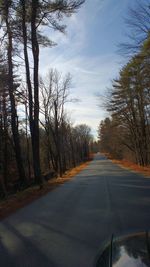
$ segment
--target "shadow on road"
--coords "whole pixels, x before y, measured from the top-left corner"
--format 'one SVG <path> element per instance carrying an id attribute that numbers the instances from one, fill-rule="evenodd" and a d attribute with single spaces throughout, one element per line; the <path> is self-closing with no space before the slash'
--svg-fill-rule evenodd
<path id="1" fill-rule="evenodd" d="M 30 205 L 20 210 L 15 214 L 0 222 L 0 265 L 7 267 L 25 266 L 40 267 L 75 267 L 79 266 L 86 267 L 92 267 L 96 255 L 100 247 L 106 240 L 110 240 L 111 235 L 121 235 L 130 232 L 136 232 L 145 230 L 150 228 L 150 215 L 149 211 L 150 201 L 150 180 L 142 178 L 142 176 L 124 169 L 114 164 L 101 155 L 97 155 L 93 161 L 82 171 L 71 180 L 56 189 Z"/>

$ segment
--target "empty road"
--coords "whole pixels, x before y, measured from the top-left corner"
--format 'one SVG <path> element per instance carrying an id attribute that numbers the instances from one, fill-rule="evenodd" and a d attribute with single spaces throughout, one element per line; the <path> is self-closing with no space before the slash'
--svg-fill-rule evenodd
<path id="1" fill-rule="evenodd" d="M 33 267 L 92 267 L 96 256 L 103 243 L 110 239 L 111 235 L 123 234 L 129 232 L 150 229 L 150 179 L 146 178 L 122 168 L 114 164 L 101 155 L 97 155 L 87 168 L 68 182 L 60 186 L 53 191 L 0 222 L 0 266 L 13 267 L 28 266 Z"/>

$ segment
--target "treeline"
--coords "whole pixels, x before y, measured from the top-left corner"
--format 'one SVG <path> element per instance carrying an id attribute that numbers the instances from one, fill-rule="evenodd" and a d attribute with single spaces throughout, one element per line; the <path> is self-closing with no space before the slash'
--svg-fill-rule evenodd
<path id="1" fill-rule="evenodd" d="M 56 44 L 42 33 L 49 29 L 49 34 L 54 30 L 64 33 L 66 27 L 63 23 L 63 19 L 70 16 L 77 11 L 84 2 L 84 0 L 77 0 L 72 1 L 68 0 L 53 1 L 27 0 L 8 0 L 10 1 L 0 0 L 0 7 L 1 24 L 0 33 L 1 48 L 0 55 L 0 196 L 5 197 L 10 193 L 23 189 L 35 183 L 43 186 L 44 178 L 48 179 L 53 176 L 61 175 L 68 169 L 88 159 L 89 155 L 89 143 L 91 139 L 90 128 L 85 124 L 74 127 L 69 120 L 65 111 L 65 104 L 68 99 L 71 78 L 69 74 L 63 77 L 58 71 L 51 69 L 46 77 L 40 77 L 39 70 L 40 47 L 51 47 Z"/>
<path id="2" fill-rule="evenodd" d="M 127 43 L 121 46 L 125 53 L 129 52 L 133 55 L 121 70 L 118 78 L 113 80 L 111 90 L 109 90 L 109 96 L 106 105 L 107 109 L 110 113 L 111 117 L 104 120 L 100 123 L 98 132 L 101 145 L 101 150 L 108 153 L 115 158 L 131 160 L 142 166 L 146 166 L 150 164 L 150 38 L 149 34 L 150 30 L 149 15 L 150 17 L 149 1 L 146 1 L 145 6 L 140 4 L 137 5 L 136 9 L 131 9 L 127 23 L 134 32 L 134 38 Z"/>

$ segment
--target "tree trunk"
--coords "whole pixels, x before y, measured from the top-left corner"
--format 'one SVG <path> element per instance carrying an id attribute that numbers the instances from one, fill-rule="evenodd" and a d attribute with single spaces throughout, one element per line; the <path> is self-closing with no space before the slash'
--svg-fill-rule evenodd
<path id="1" fill-rule="evenodd" d="M 40 162 L 40 153 L 39 134 L 39 72 L 39 46 L 37 38 L 36 25 L 37 13 L 37 9 L 39 4 L 38 0 L 32 0 L 31 20 L 31 34 L 32 52 L 34 65 L 33 72 L 34 93 L 34 111 L 33 109 L 34 114 L 33 133 L 32 143 L 33 147 L 33 161 L 35 176 L 36 182 L 41 185 L 43 182 L 41 173 Z"/>
<path id="2" fill-rule="evenodd" d="M 15 103 L 14 90 L 13 72 L 12 53 L 12 34 L 8 18 L 9 14 L 9 7 L 10 6 L 6 5 L 6 24 L 8 40 L 7 56 L 8 58 L 8 79 L 9 93 L 11 105 L 11 124 L 13 136 L 14 145 L 16 160 L 21 184 L 25 184 L 26 183 L 26 179 L 25 172 L 22 160 L 21 154 L 20 137 L 19 139 L 18 123 L 17 112 Z"/>
<path id="3" fill-rule="evenodd" d="M 3 159 L 4 157 L 4 162 L 3 173 L 5 186 L 7 187 L 8 166 L 8 124 L 7 117 L 6 102 L 5 92 L 3 92 L 3 121 L 4 137 L 4 154 Z"/>

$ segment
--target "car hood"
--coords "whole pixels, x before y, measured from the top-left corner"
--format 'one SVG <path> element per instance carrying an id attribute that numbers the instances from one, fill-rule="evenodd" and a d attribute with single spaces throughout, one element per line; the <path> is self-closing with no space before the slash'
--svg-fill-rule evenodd
<path id="1" fill-rule="evenodd" d="M 141 232 L 143 233 L 138 233 L 117 238 L 112 237 L 111 241 L 109 243 L 99 257 L 96 264 L 96 267 L 150 267 L 150 236 L 149 232 Z"/>

